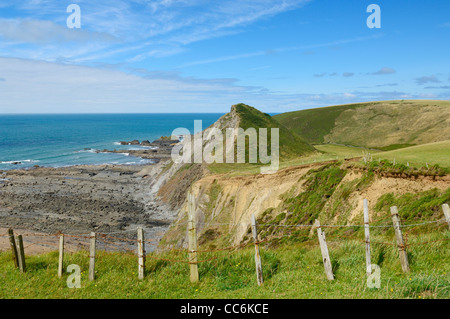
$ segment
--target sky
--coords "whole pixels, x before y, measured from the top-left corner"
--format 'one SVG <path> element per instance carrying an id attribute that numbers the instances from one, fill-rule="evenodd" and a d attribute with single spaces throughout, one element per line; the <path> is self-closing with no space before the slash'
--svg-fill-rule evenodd
<path id="1" fill-rule="evenodd" d="M 279 113 L 296 110 L 342 104 L 382 100 L 423 99 L 450 100 L 450 1 L 396 0 L 185 0 L 20 0 L 0 0 L 0 113 L 226 113 L 233 104 L 245 103 L 268 113 Z M 380 28 L 369 28 L 366 22 L 373 12 L 366 10 L 371 3 L 380 7 Z M 73 3 L 80 8 L 80 28 L 71 28 L 73 10 L 67 10 Z"/>

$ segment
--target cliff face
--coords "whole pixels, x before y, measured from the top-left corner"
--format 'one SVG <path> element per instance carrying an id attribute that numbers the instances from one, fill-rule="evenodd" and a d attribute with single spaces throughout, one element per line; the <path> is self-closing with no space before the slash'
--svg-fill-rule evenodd
<path id="1" fill-rule="evenodd" d="M 253 213 L 260 223 L 285 225 L 310 224 L 318 217 L 322 224 L 363 224 L 363 199 L 368 199 L 371 221 L 384 216 L 390 221 L 389 212 L 375 207 L 383 202 L 383 198 L 390 194 L 394 197 L 405 195 L 419 198 L 423 192 L 435 192 L 434 197 L 441 196 L 443 201 L 450 200 L 450 176 L 436 177 L 405 178 L 376 175 L 366 171 L 357 169 L 344 163 L 320 163 L 309 165 L 287 168 L 270 175 L 254 175 L 234 177 L 223 175 L 210 175 L 200 179 L 193 184 L 191 190 L 195 198 L 195 216 L 200 244 L 213 247 L 220 247 L 237 244 L 250 238 L 249 231 L 251 217 Z M 187 219 L 187 197 L 179 211 L 178 217 L 166 233 L 161 243 L 165 246 L 184 247 L 187 243 L 186 223 Z M 430 214 L 436 214 L 435 218 L 442 218 L 439 205 L 430 208 Z M 270 235 L 270 231 L 262 235 Z"/>

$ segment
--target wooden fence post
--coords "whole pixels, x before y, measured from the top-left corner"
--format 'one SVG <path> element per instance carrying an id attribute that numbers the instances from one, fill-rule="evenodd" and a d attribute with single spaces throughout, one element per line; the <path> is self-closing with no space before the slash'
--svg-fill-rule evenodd
<path id="1" fill-rule="evenodd" d="M 9 229 L 8 232 L 10 244 L 12 255 L 13 260 L 16 268 L 19 268 L 18 260 L 18 256 L 16 244 L 14 235 L 14 231 L 11 229 Z"/>
<path id="2" fill-rule="evenodd" d="M 195 200 L 193 195 L 190 192 L 188 195 L 188 216 L 189 220 L 188 225 L 188 246 L 189 254 L 190 276 L 190 282 L 194 283 L 199 281 L 198 267 L 197 260 L 197 238 L 195 216 Z"/>
<path id="3" fill-rule="evenodd" d="M 317 232 L 319 240 L 322 256 L 323 261 L 326 275 L 328 280 L 334 280 L 334 276 L 333 274 L 332 267 L 330 259 L 326 241 L 325 234 L 322 230 L 320 225 L 320 221 L 316 219 L 314 226 L 317 228 Z"/>
<path id="4" fill-rule="evenodd" d="M 407 273 L 411 271 L 410 270 L 408 260 L 405 243 L 403 239 L 402 232 L 400 226 L 400 221 L 398 213 L 398 210 L 396 206 L 392 206 L 394 207 L 390 207 L 391 215 L 392 215 L 393 223 L 399 251 L 399 255 L 402 268 L 403 272 Z"/>
<path id="5" fill-rule="evenodd" d="M 143 229 L 138 227 L 137 231 L 138 249 L 138 279 L 140 280 L 144 279 L 145 267 L 145 246 Z"/>
<path id="6" fill-rule="evenodd" d="M 443 204 L 442 207 L 445 217 L 446 220 L 448 224 L 449 228 L 450 228 L 450 209 L 448 204 Z"/>
<path id="7" fill-rule="evenodd" d="M 60 234 L 59 249 L 59 255 L 58 272 L 58 277 L 60 278 L 62 277 L 63 269 L 64 250 L 64 235 L 62 234 Z"/>
<path id="8" fill-rule="evenodd" d="M 18 253 L 18 258 L 19 268 L 22 273 L 26 272 L 26 267 L 24 249 L 22 235 L 18 235 L 17 237 Z"/>
<path id="9" fill-rule="evenodd" d="M 364 209 L 364 223 L 365 235 L 365 239 L 366 247 L 365 245 L 366 259 L 366 272 L 369 277 L 372 273 L 371 259 L 370 242 L 370 235 L 369 218 L 368 203 L 367 199 L 364 199 L 363 203 Z"/>
<path id="10" fill-rule="evenodd" d="M 254 214 L 251 215 L 251 219 L 252 231 L 254 240 L 255 248 L 255 264 L 256 268 L 257 282 L 259 286 L 263 284 L 263 276 L 261 259 L 259 247 L 258 235 L 256 221 Z"/>
<path id="11" fill-rule="evenodd" d="M 90 256 L 89 271 L 89 280 L 92 281 L 95 279 L 95 265 L 96 245 L 96 234 L 95 232 L 91 232 L 90 237 L 90 251 L 89 258 Z"/>

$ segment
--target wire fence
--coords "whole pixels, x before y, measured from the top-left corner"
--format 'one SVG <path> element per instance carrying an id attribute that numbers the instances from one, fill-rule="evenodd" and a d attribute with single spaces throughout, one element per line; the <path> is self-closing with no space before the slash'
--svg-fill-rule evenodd
<path id="1" fill-rule="evenodd" d="M 64 238 L 63 250 L 73 253 L 81 250 L 85 251 L 91 249 L 90 258 L 95 260 L 95 250 L 114 251 L 130 253 L 138 256 L 137 261 L 140 267 L 145 268 L 145 258 L 160 261 L 196 265 L 218 259 L 218 255 L 203 259 L 198 259 L 198 255 L 205 254 L 212 254 L 220 252 L 231 252 L 246 249 L 251 246 L 255 246 L 256 255 L 259 255 L 259 246 L 267 243 L 278 244 L 281 239 L 295 240 L 299 234 L 291 231 L 303 230 L 308 236 L 311 242 L 314 238 L 314 231 L 318 230 L 319 240 L 312 243 L 322 245 L 327 242 L 320 238 L 323 229 L 329 229 L 327 236 L 328 241 L 341 243 L 347 240 L 352 240 L 365 245 L 383 245 L 392 246 L 404 251 L 410 246 L 421 245 L 427 245 L 450 240 L 449 232 L 443 232 L 443 238 L 424 241 L 411 241 L 411 233 L 422 227 L 429 227 L 446 229 L 446 222 L 450 228 L 450 216 L 448 216 L 448 205 L 444 203 L 443 208 L 445 217 L 437 220 L 408 223 L 398 225 L 391 223 L 377 224 L 377 222 L 385 221 L 388 217 L 383 216 L 372 223 L 350 224 L 306 224 L 244 223 L 246 222 L 231 223 L 197 222 L 191 218 L 186 222 L 178 222 L 176 226 L 185 226 L 188 233 L 193 232 L 195 241 L 193 244 L 190 239 L 188 248 L 184 247 L 165 247 L 160 244 L 160 238 L 139 239 L 138 230 L 151 232 L 151 229 L 144 229 L 137 227 L 130 229 L 105 233 L 85 233 L 71 234 L 59 232 L 51 234 L 37 233 L 29 231 L 13 230 L 9 229 L 9 233 L 0 234 L 0 242 L 9 240 L 11 250 L 13 250 L 12 237 L 23 239 L 23 249 L 26 253 L 34 246 L 39 246 L 47 250 L 59 250 L 61 255 L 61 237 Z M 197 244 L 197 229 L 206 229 L 220 226 L 234 227 L 240 226 L 244 229 L 253 230 L 253 239 L 241 240 L 240 243 L 224 247 L 199 248 Z M 378 231 L 393 229 L 400 234 L 402 241 L 382 241 L 359 238 L 352 233 L 344 234 L 332 231 L 342 229 L 354 229 L 356 228 Z M 269 228 L 278 230 L 268 234 L 264 238 L 260 238 L 261 231 Z M 188 254 L 181 258 L 170 258 L 171 254 Z M 8 229 L 8 225 L 0 225 L 0 228 Z M 92 243 L 94 239 L 94 252 L 92 255 Z M 140 245 L 143 253 L 139 253 Z M 126 233 L 128 236 L 120 236 Z M 159 253 L 154 253 L 155 249 Z M 20 256 L 20 251 L 16 254 Z"/>

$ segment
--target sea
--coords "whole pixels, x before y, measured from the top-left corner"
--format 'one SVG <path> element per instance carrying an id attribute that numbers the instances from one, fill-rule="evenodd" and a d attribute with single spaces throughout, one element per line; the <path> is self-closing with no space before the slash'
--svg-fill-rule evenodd
<path id="1" fill-rule="evenodd" d="M 185 128 L 194 133 L 194 120 L 202 120 L 202 128 L 205 129 L 219 119 L 224 114 L 214 113 L 165 114 L 160 113 L 156 114 L 58 114 L 0 115 L 0 170 L 23 169 L 30 169 L 36 165 L 44 167 L 64 167 L 78 165 L 97 165 L 108 164 L 135 165 L 152 164 L 153 160 L 136 157 L 126 153 L 117 153 L 97 152 L 105 149 L 112 150 L 129 150 L 151 148 L 137 145 L 120 145 L 120 141 L 147 140 L 151 142 L 163 136 L 170 136 L 173 130 L 177 128 Z"/>

